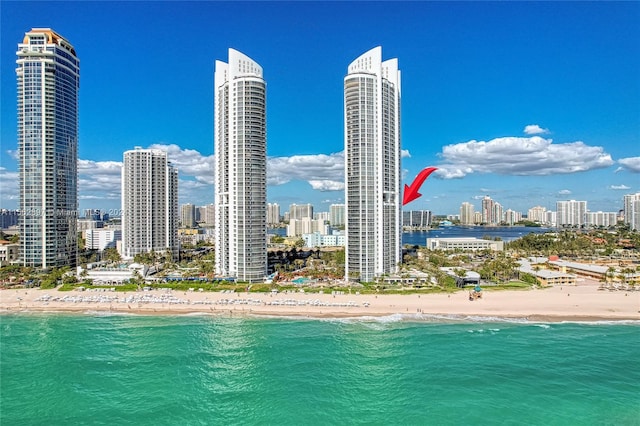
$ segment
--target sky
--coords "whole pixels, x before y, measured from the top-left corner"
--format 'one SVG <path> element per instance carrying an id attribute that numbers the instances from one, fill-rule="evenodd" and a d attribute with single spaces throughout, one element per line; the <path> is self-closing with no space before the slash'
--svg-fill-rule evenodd
<path id="1" fill-rule="evenodd" d="M 585 200 L 590 211 L 619 211 L 624 195 L 640 191 L 640 2 L 340 2 L 200 1 L 46 2 L 0 1 L 1 92 L 0 171 L 0 208 L 17 209 L 16 46 L 31 28 L 50 27 L 71 42 L 80 58 L 79 129 L 79 209 L 97 208 L 116 213 L 120 207 L 120 172 L 124 152 L 138 146 L 164 149 L 179 172 L 179 202 L 205 205 L 213 202 L 213 77 L 215 60 L 227 61 L 229 47 L 240 51 L 262 65 L 267 86 L 267 202 L 280 204 L 283 212 L 290 204 L 312 203 L 317 211 L 328 211 L 330 204 L 344 202 L 343 80 L 349 64 L 369 49 L 382 45 L 383 60 L 397 58 L 402 75 L 401 126 L 403 184 L 409 184 L 424 167 L 438 167 L 421 188 L 422 197 L 404 206 L 405 211 L 427 209 L 437 214 L 458 214 L 461 203 L 470 202 L 479 210 L 482 197 L 489 196 L 505 208 L 523 212 L 538 205 L 554 211 L 556 200 Z"/>

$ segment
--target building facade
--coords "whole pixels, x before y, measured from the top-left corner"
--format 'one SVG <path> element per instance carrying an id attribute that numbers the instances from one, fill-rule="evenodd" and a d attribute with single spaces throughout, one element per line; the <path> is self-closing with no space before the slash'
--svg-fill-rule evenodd
<path id="1" fill-rule="evenodd" d="M 556 223 L 558 227 L 581 227 L 585 225 L 587 209 L 587 202 L 585 201 L 567 200 L 569 201 L 558 201 L 556 204 Z"/>
<path id="2" fill-rule="evenodd" d="M 0 212 L 0 228 L 8 228 L 13 227 L 18 225 L 19 214 L 19 210 L 12 210 L 2 209 Z"/>
<path id="3" fill-rule="evenodd" d="M 596 212 L 586 212 L 586 224 L 592 227 L 602 227 L 606 228 L 613 227 L 617 224 L 617 212 L 605 212 L 600 211 Z"/>
<path id="4" fill-rule="evenodd" d="M 111 228 L 104 228 L 102 229 L 89 229 L 84 231 L 85 245 L 86 249 L 103 251 L 108 248 L 116 248 L 118 242 L 122 240 L 122 233 L 121 229 Z"/>
<path id="5" fill-rule="evenodd" d="M 462 202 L 460 209 L 460 223 L 463 225 L 472 225 L 477 222 L 475 222 L 475 214 L 474 216 L 475 210 L 473 204 L 466 202 Z"/>
<path id="6" fill-rule="evenodd" d="M 267 224 L 270 225 L 274 226 L 279 224 L 280 222 L 280 208 L 279 204 L 275 203 L 268 203 L 267 208 Z"/>
<path id="7" fill-rule="evenodd" d="M 329 221 L 331 225 L 337 227 L 344 226 L 345 222 L 345 204 L 332 204 L 330 206 L 329 217 Z"/>
<path id="8" fill-rule="evenodd" d="M 503 251 L 504 247 L 504 241 L 499 241 L 487 240 L 481 239 L 460 237 L 462 238 L 427 238 L 426 243 L 426 247 L 430 250 L 445 250 L 443 251 L 451 250 L 474 251 L 484 250 Z"/>
<path id="9" fill-rule="evenodd" d="M 314 207 L 310 204 L 301 204 L 303 205 L 295 204 L 291 204 L 289 210 L 289 220 L 309 218 L 314 219 Z"/>
<path id="10" fill-rule="evenodd" d="M 631 230 L 640 230 L 640 192 L 637 193 L 624 195 L 623 200 L 623 207 L 624 223 L 630 226 Z"/>
<path id="11" fill-rule="evenodd" d="M 195 227 L 197 223 L 196 220 L 196 206 L 192 204 L 188 203 L 180 206 L 180 223 L 182 227 L 191 228 Z"/>
<path id="12" fill-rule="evenodd" d="M 377 276 L 397 272 L 401 256 L 401 236 L 402 228 L 400 184 L 401 176 L 400 108 L 401 92 L 401 82 L 397 59 L 382 61 L 382 47 L 375 47 L 359 57 L 348 66 L 348 72 L 344 79 L 345 182 L 346 232 L 347 237 L 345 271 L 346 279 L 357 281 L 370 282 Z"/>
<path id="13" fill-rule="evenodd" d="M 324 220 L 320 219 L 302 218 L 304 219 L 294 219 L 290 220 L 287 226 L 287 236 L 290 237 L 317 232 L 323 235 L 327 235 L 329 231 L 329 227 Z"/>
<path id="14" fill-rule="evenodd" d="M 124 152 L 124 162 L 122 173 L 122 257 L 132 259 L 135 255 L 153 251 L 163 256 L 167 250 L 171 251 L 173 260 L 179 257 L 178 226 L 179 219 L 178 210 L 178 172 L 169 161 L 166 152 L 160 150 L 138 148 Z"/>
<path id="15" fill-rule="evenodd" d="M 17 117 L 19 169 L 19 207 L 20 257 L 22 265 L 40 268 L 75 266 L 77 262 L 77 236 L 76 225 L 78 205 L 77 198 L 79 60 L 73 47 L 65 38 L 48 28 L 35 28 L 25 34 L 17 49 Z"/>
<path id="16" fill-rule="evenodd" d="M 403 211 L 403 219 L 402 223 L 404 227 L 408 228 L 421 229 L 429 228 L 431 226 L 432 218 L 432 212 L 429 210 L 415 210 L 411 211 Z"/>
<path id="17" fill-rule="evenodd" d="M 215 206 L 216 210 L 215 239 L 216 252 L 215 261 L 217 274 L 236 278 L 240 281 L 249 282 L 262 281 L 266 275 L 267 265 L 266 174 L 266 84 L 261 66 L 247 56 L 233 49 L 228 49 L 229 62 L 216 61 L 214 80 L 214 149 L 216 162 L 215 181 Z"/>
<path id="18" fill-rule="evenodd" d="M 529 209 L 527 215 L 527 220 L 531 221 L 532 222 L 545 223 L 546 221 L 546 208 L 541 206 L 536 206 Z"/>
<path id="19" fill-rule="evenodd" d="M 17 260 L 19 258 L 20 248 L 18 243 L 12 243 L 8 241 L 0 240 L 0 267 L 6 266 Z"/>
<path id="20" fill-rule="evenodd" d="M 521 221 L 522 221 L 522 214 L 523 213 L 509 209 L 504 212 L 503 217 L 503 222 L 508 225 L 513 225 Z"/>

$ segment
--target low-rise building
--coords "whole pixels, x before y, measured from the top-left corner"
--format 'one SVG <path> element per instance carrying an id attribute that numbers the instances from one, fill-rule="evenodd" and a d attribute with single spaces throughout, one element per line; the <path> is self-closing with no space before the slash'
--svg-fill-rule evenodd
<path id="1" fill-rule="evenodd" d="M 3 239 L 0 243 L 0 266 L 4 266 L 8 265 L 19 258 L 19 244 L 10 242 Z"/>
<path id="2" fill-rule="evenodd" d="M 494 251 L 504 251 L 504 242 L 502 241 L 487 240 L 474 238 L 428 238 L 426 242 L 426 247 L 431 250 L 452 250 L 475 251 L 488 249 Z"/>
<path id="3" fill-rule="evenodd" d="M 340 234 L 324 235 L 319 232 L 315 232 L 310 234 L 303 234 L 302 238 L 303 238 L 305 242 L 305 246 L 310 248 L 315 247 L 332 247 L 337 246 L 344 247 L 346 244 L 346 237 L 344 234 Z"/>
<path id="4" fill-rule="evenodd" d="M 80 280 L 87 279 L 92 280 L 95 285 L 102 285 L 106 284 L 113 285 L 119 285 L 124 283 L 137 276 L 140 278 L 144 278 L 148 275 L 156 272 L 156 267 L 133 263 L 128 265 L 123 265 L 119 267 L 106 267 L 102 266 L 90 267 L 88 266 L 86 270 L 78 266 L 78 276 Z"/>

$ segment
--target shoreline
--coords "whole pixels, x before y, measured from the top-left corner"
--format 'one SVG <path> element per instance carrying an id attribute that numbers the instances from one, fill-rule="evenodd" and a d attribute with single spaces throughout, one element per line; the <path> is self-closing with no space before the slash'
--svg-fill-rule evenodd
<path id="1" fill-rule="evenodd" d="M 168 291 L 158 290 L 134 292 L 75 291 L 61 292 L 56 290 L 24 289 L 0 290 L 0 315 L 14 314 L 49 313 L 170 316 L 193 315 L 206 315 L 222 317 L 314 319 L 378 319 L 395 316 L 402 320 L 443 322 L 486 321 L 501 321 L 535 323 L 582 322 L 640 322 L 640 292 L 600 290 L 598 282 L 586 281 L 575 286 L 553 287 L 543 289 L 484 291 L 482 298 L 470 302 L 467 291 L 463 290 L 453 293 L 410 294 L 404 295 L 386 294 L 277 293 L 229 293 Z"/>
<path id="2" fill-rule="evenodd" d="M 198 317 L 252 319 L 305 321 L 322 320 L 373 322 L 414 322 L 439 324 L 490 323 L 507 323 L 528 325 L 543 324 L 599 324 L 622 325 L 640 325 L 640 318 L 613 317 L 603 316 L 566 316 L 544 315 L 517 316 L 507 315 L 496 316 L 482 315 L 430 314 L 378 314 L 356 315 L 348 313 L 313 314 L 298 312 L 265 313 L 236 311 L 231 315 L 227 312 L 218 311 L 214 312 L 200 311 L 139 311 L 129 312 L 121 310 L 107 311 L 102 310 L 60 309 L 53 310 L 37 309 L 10 310 L 0 309 L 0 319 L 4 315 L 76 315 L 99 316 L 185 317 L 193 316 Z"/>

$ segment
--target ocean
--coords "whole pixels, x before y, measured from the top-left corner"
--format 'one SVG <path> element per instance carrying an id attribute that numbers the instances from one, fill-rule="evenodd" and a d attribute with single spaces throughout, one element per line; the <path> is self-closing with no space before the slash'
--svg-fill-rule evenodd
<path id="1" fill-rule="evenodd" d="M 640 323 L 528 323 L 520 321 L 389 317 L 356 319 L 232 318 L 201 316 L 155 316 L 37 313 L 31 314 L 5 314 L 0 316 L 0 425 L 355 425 L 472 425 L 495 424 L 520 425 L 640 425 Z"/>

